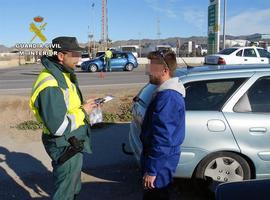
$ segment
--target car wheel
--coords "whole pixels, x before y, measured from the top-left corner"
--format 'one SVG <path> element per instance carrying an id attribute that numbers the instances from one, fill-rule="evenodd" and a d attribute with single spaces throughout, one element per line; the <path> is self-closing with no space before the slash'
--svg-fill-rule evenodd
<path id="1" fill-rule="evenodd" d="M 135 66 L 131 63 L 127 63 L 129 64 L 126 64 L 125 69 L 127 71 L 132 71 L 134 67 Z"/>
<path id="2" fill-rule="evenodd" d="M 209 178 L 215 181 L 222 182 L 229 182 L 246 180 L 251 178 L 251 172 L 250 167 L 248 163 L 245 159 L 238 155 L 234 153 L 228 152 L 218 152 L 220 153 L 215 153 L 210 155 L 200 162 L 197 168 L 196 173 L 196 177 L 199 178 L 209 180 Z"/>
<path id="3" fill-rule="evenodd" d="M 97 66 L 94 64 L 90 64 L 88 70 L 91 72 L 97 72 Z"/>

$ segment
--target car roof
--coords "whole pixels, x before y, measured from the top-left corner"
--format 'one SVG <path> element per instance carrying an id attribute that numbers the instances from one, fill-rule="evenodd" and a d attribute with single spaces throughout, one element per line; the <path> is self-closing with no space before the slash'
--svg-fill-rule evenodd
<path id="1" fill-rule="evenodd" d="M 198 75 L 200 74 L 204 75 L 211 74 L 219 74 L 234 73 L 251 72 L 255 72 L 270 71 L 270 64 L 257 64 L 255 65 L 252 64 L 248 65 L 212 65 L 206 66 L 208 65 L 203 66 L 193 67 L 188 67 L 178 68 L 176 71 L 176 76 Z"/>
<path id="2" fill-rule="evenodd" d="M 251 46 L 244 46 L 246 47 L 240 46 L 232 46 L 234 47 L 229 47 L 224 49 L 243 49 L 252 48 L 261 49 L 265 49 L 261 47 Z"/>

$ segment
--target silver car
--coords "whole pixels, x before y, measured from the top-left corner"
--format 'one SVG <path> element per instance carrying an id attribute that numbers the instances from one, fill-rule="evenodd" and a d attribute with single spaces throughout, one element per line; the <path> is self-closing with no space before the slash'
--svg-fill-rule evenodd
<path id="1" fill-rule="evenodd" d="M 210 179 L 221 182 L 227 182 L 238 181 L 255 178 L 257 179 L 270 178 L 270 65 L 259 65 L 235 66 L 225 65 L 223 66 L 208 66 L 177 70 L 176 75 L 182 82 L 186 89 L 186 132 L 184 141 L 181 147 L 181 155 L 175 175 L 177 177 L 189 178 L 193 177 L 205 179 Z M 152 94 L 156 87 L 155 85 L 147 84 L 134 99 L 132 111 L 133 115 L 133 120 L 130 126 L 129 138 L 131 147 L 137 160 L 139 160 L 142 147 L 139 137 L 141 130 L 141 126 L 146 109 L 151 99 Z"/>

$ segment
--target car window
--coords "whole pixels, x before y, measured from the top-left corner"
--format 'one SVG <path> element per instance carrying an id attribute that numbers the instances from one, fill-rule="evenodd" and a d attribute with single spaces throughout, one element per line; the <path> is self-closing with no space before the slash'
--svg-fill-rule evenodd
<path id="1" fill-rule="evenodd" d="M 256 81 L 249 89 L 239 100 L 234 107 L 233 111 L 238 112 L 265 112 L 269 113 L 270 111 L 270 77 L 265 77 Z"/>
<path id="2" fill-rule="evenodd" d="M 236 56 L 240 56 L 241 58 L 243 51 L 244 50 L 241 50 L 237 52 L 236 55 Z"/>
<path id="3" fill-rule="evenodd" d="M 114 53 L 112 58 L 116 58 L 117 59 L 121 58 L 125 58 L 125 54 L 121 53 Z"/>
<path id="4" fill-rule="evenodd" d="M 83 54 L 82 53 L 81 58 L 89 58 L 89 54 Z"/>
<path id="5" fill-rule="evenodd" d="M 132 52 L 136 52 L 136 48 L 134 47 L 122 47 L 122 51 Z"/>
<path id="6" fill-rule="evenodd" d="M 193 82 L 185 84 L 186 91 L 186 95 L 185 99 L 186 107 L 187 110 L 220 110 L 226 101 L 233 93 L 243 82 L 246 79 L 242 78 L 237 78 L 239 79 L 225 79 L 213 80 L 201 81 Z"/>
<path id="7" fill-rule="evenodd" d="M 270 54 L 267 50 L 263 49 L 257 49 L 261 58 L 262 57 L 270 58 Z"/>
<path id="8" fill-rule="evenodd" d="M 224 49 L 217 53 L 218 54 L 228 55 L 232 53 L 238 49 L 239 48 L 226 48 L 228 49 Z"/>
<path id="9" fill-rule="evenodd" d="M 249 49 L 245 49 L 244 52 L 244 56 L 247 57 L 257 57 L 255 50 L 252 48 L 247 48 Z"/>
<path id="10" fill-rule="evenodd" d="M 105 52 L 98 52 L 96 53 L 96 57 L 97 57 L 101 56 L 105 54 Z"/>

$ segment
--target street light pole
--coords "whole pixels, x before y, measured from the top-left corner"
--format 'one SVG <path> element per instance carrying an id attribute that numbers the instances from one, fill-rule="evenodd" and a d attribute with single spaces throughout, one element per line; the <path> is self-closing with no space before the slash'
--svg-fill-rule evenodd
<path id="1" fill-rule="evenodd" d="M 94 6 L 95 8 L 95 3 L 93 2 L 91 6 L 92 10 L 92 18 L 93 22 L 92 20 L 93 26 L 93 31 L 92 35 L 93 41 L 93 49 L 92 56 L 96 55 L 95 54 L 95 47 L 96 49 L 95 45 L 96 47 L 95 42 L 95 13 Z"/>
<path id="2" fill-rule="evenodd" d="M 139 57 L 141 57 L 141 32 L 138 33 L 139 37 Z"/>
<path id="3" fill-rule="evenodd" d="M 224 0 L 224 8 L 223 23 L 223 49 L 225 49 L 226 34 L 226 0 Z"/>

